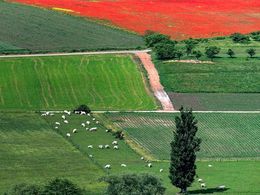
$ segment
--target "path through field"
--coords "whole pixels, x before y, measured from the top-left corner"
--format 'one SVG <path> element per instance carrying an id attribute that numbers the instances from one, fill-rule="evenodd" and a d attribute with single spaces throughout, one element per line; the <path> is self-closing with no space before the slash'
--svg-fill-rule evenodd
<path id="1" fill-rule="evenodd" d="M 163 86 L 161 85 L 159 75 L 151 59 L 151 57 L 148 53 L 142 52 L 142 53 L 140 52 L 135 54 L 139 57 L 143 64 L 145 68 L 148 73 L 149 81 L 154 94 L 161 103 L 164 111 L 170 111 L 174 110 L 174 108 L 170 99 L 166 92 L 164 90 Z"/>

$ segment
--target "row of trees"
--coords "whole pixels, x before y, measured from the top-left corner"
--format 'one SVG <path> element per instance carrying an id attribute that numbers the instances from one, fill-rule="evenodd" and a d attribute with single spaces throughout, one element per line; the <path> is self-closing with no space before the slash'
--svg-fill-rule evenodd
<path id="1" fill-rule="evenodd" d="M 147 47 L 152 48 L 153 48 L 156 53 L 158 59 L 163 60 L 171 59 L 176 58 L 180 60 L 181 57 L 185 54 L 188 56 L 193 55 L 197 60 L 203 56 L 204 55 L 211 59 L 212 60 L 219 54 L 221 49 L 219 47 L 215 46 L 209 46 L 205 48 L 205 50 L 204 54 L 199 50 L 195 50 L 195 49 L 197 45 L 200 41 L 196 39 L 189 39 L 184 41 L 184 48 L 176 47 L 177 41 L 173 40 L 170 39 L 170 36 L 165 35 L 158 33 L 153 32 L 148 30 L 144 36 L 144 39 Z M 252 48 L 246 50 L 246 51 L 251 58 L 256 54 L 256 50 Z M 225 53 L 228 55 L 232 58 L 235 56 L 235 52 L 231 49 L 227 49 L 229 50 Z M 234 37 L 238 38 L 234 34 Z"/>

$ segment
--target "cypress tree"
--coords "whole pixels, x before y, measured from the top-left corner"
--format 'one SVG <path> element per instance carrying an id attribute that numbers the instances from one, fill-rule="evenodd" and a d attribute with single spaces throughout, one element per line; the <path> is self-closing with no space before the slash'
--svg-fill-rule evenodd
<path id="1" fill-rule="evenodd" d="M 191 185 L 194 180 L 194 176 L 196 175 L 196 167 L 195 163 L 196 159 L 196 153 L 200 148 L 201 139 L 195 136 L 198 130 L 197 121 L 193 115 L 192 110 L 185 110 L 181 106 L 180 112 L 180 116 L 175 117 L 176 129 L 174 133 L 173 140 L 171 143 L 171 155 L 170 157 L 171 161 L 169 170 L 170 174 L 169 177 L 173 185 L 181 189 L 181 193 L 187 193 L 187 188 Z"/>

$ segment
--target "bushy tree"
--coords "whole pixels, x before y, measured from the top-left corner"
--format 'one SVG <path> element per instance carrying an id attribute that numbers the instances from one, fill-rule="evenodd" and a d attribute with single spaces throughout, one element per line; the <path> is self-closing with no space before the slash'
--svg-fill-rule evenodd
<path id="1" fill-rule="evenodd" d="M 42 194 L 45 195 L 82 195 L 84 194 L 84 190 L 83 190 L 69 180 L 67 179 L 61 179 L 57 178 L 53 180 L 52 180 L 45 186 Z"/>
<path id="2" fill-rule="evenodd" d="M 193 51 L 193 55 L 195 56 L 198 61 L 200 57 L 201 58 L 203 55 L 201 51 L 197 50 L 198 51 Z"/>
<path id="3" fill-rule="evenodd" d="M 6 191 L 5 195 L 41 195 L 42 191 L 41 187 L 36 185 L 31 184 L 27 184 L 23 183 L 22 184 L 18 184 L 13 187 L 7 192 Z"/>
<path id="4" fill-rule="evenodd" d="M 235 33 L 231 35 L 230 38 L 234 41 L 232 42 L 239 43 L 249 43 L 250 41 L 250 39 L 248 35 L 244 35 L 240 33 Z"/>
<path id="5" fill-rule="evenodd" d="M 256 50 L 252 48 L 247 49 L 246 51 L 249 55 L 251 58 L 256 54 Z"/>
<path id="6" fill-rule="evenodd" d="M 82 105 L 78 106 L 76 109 L 75 108 L 73 112 L 79 111 L 83 111 L 87 113 L 90 113 L 91 111 L 91 109 L 86 105 Z"/>
<path id="7" fill-rule="evenodd" d="M 104 179 L 108 184 L 107 191 L 105 192 L 109 195 L 163 195 L 165 191 L 165 189 L 162 185 L 161 181 L 155 177 L 147 174 L 139 175 L 134 174 L 130 174 L 128 175 L 116 176 L 112 176 Z"/>
<path id="8" fill-rule="evenodd" d="M 183 55 L 184 55 L 182 51 L 180 50 L 176 50 L 174 53 L 174 55 L 177 59 L 178 58 L 179 61 L 180 59 Z"/>
<path id="9" fill-rule="evenodd" d="M 214 57 L 220 52 L 220 48 L 215 46 L 210 46 L 205 48 L 205 52 L 206 56 L 212 60 L 213 60 Z"/>
<path id="10" fill-rule="evenodd" d="M 156 44 L 161 43 L 171 43 L 170 36 L 169 36 L 162 34 L 151 31 L 146 31 L 145 35 L 144 36 L 145 43 L 147 47 L 154 47 Z"/>
<path id="11" fill-rule="evenodd" d="M 228 49 L 227 53 L 225 54 L 229 55 L 232 59 L 235 55 L 235 53 L 232 49 Z"/>
<path id="12" fill-rule="evenodd" d="M 171 153 L 170 160 L 169 177 L 173 185 L 181 189 L 181 193 L 187 193 L 187 188 L 191 185 L 194 180 L 194 176 L 196 175 L 196 167 L 195 163 L 196 159 L 196 153 L 200 148 L 201 139 L 196 136 L 198 130 L 197 123 L 193 115 L 192 110 L 184 110 L 183 107 L 180 110 L 180 116 L 175 117 L 176 130 L 173 134 L 173 140 L 170 145 L 171 145 Z"/>
<path id="13" fill-rule="evenodd" d="M 256 31 L 251 33 L 250 34 L 253 40 L 254 39 L 256 41 L 260 41 L 260 31 Z"/>
<path id="14" fill-rule="evenodd" d="M 185 47 L 187 56 L 189 56 L 193 51 L 193 50 L 195 47 L 197 43 L 198 42 L 191 38 L 187 40 L 185 40 Z"/>
<path id="15" fill-rule="evenodd" d="M 171 59 L 175 57 L 175 46 L 174 44 L 166 43 L 159 43 L 155 45 L 155 50 L 157 58 L 161 60 Z"/>

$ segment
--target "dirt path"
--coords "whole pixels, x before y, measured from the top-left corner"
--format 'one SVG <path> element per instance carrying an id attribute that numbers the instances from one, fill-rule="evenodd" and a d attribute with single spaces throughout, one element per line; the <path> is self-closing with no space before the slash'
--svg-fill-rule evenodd
<path id="1" fill-rule="evenodd" d="M 165 92 L 163 87 L 160 82 L 159 75 L 151 59 L 151 57 L 148 53 L 144 52 L 138 52 L 140 53 L 136 53 L 136 54 L 140 59 L 145 68 L 148 73 L 148 76 L 151 87 L 154 94 L 161 103 L 164 111 L 174 111 L 174 108 L 172 103 L 169 97 L 166 92 Z"/>

